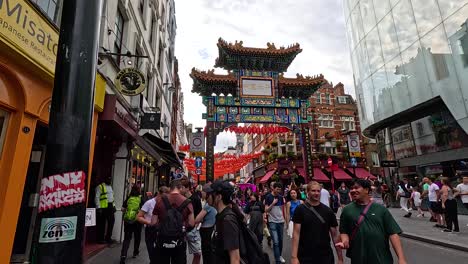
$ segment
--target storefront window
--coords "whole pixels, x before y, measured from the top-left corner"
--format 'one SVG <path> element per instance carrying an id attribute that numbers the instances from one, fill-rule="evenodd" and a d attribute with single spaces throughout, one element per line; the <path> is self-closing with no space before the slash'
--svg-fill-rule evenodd
<path id="1" fill-rule="evenodd" d="M 383 160 L 394 160 L 395 158 L 392 149 L 391 144 L 390 131 L 387 127 L 387 129 L 381 130 L 377 135 L 377 140 L 378 154 L 380 159 Z"/>
<path id="2" fill-rule="evenodd" d="M 418 155 L 422 155 L 428 153 L 453 149 L 460 148 L 468 145 L 468 137 L 464 131 L 459 126 L 452 116 L 448 111 L 442 111 L 412 122 L 413 133 L 415 140 L 416 148 Z"/>
<path id="3" fill-rule="evenodd" d="M 392 140 L 395 154 L 395 157 L 397 160 L 403 158 L 411 157 L 416 155 L 416 154 L 411 131 L 411 127 L 408 125 L 404 125 L 399 127 L 391 129 Z"/>
<path id="4" fill-rule="evenodd" d="M 8 122 L 8 112 L 4 111 L 0 109 L 0 158 L 1 160 L 3 147 L 6 135 L 6 131 Z"/>

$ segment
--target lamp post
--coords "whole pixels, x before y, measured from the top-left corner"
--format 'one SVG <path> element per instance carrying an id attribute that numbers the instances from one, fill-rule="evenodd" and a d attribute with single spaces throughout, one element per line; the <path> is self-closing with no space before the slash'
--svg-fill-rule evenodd
<path id="1" fill-rule="evenodd" d="M 55 72 L 54 86 L 50 111 L 47 147 L 41 190 L 37 230 L 39 236 L 36 255 L 37 263 L 52 264 L 66 263 L 73 264 L 79 264 L 83 262 L 83 252 L 85 227 L 86 193 L 89 174 L 89 156 L 92 126 L 92 118 L 94 103 L 94 89 L 98 52 L 98 42 L 100 19 L 102 5 L 100 0 L 68 0 L 63 2 L 62 18 Z"/>

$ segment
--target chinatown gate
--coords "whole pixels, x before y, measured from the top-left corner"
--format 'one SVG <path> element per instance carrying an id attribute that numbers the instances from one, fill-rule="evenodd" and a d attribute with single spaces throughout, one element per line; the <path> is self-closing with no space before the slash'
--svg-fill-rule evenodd
<path id="1" fill-rule="evenodd" d="M 203 97 L 203 103 L 207 109 L 202 118 L 207 120 L 206 131 L 206 180 L 211 181 L 215 179 L 214 166 L 214 149 L 217 135 L 226 128 L 241 123 L 252 123 L 275 124 L 287 127 L 296 132 L 300 131 L 303 144 L 303 159 L 306 176 L 306 182 L 313 179 L 312 156 L 309 127 L 312 117 L 308 109 L 310 104 L 309 98 L 322 84 L 327 82 L 322 75 L 311 77 L 297 74 L 295 78 L 285 78 L 283 74 L 295 58 L 302 50 L 299 44 L 278 48 L 272 43 L 267 43 L 267 48 L 260 48 L 244 47 L 242 42 L 229 43 L 220 38 L 217 44 L 219 52 L 219 56 L 216 60 L 215 66 L 229 71 L 227 75 L 214 74 L 214 70 L 200 71 L 193 68 L 190 76 L 194 82 L 192 92 L 197 93 Z"/>

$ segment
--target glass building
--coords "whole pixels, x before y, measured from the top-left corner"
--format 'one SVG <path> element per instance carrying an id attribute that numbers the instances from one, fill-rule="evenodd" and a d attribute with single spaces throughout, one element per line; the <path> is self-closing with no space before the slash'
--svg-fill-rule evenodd
<path id="1" fill-rule="evenodd" d="M 344 11 L 361 124 L 364 135 L 377 139 L 380 160 L 398 160 L 400 165 L 399 170 L 387 170 L 387 173 L 398 172 L 400 176 L 448 176 L 454 178 L 463 174 L 468 174 L 468 61 L 468 0 L 343 0 Z"/>

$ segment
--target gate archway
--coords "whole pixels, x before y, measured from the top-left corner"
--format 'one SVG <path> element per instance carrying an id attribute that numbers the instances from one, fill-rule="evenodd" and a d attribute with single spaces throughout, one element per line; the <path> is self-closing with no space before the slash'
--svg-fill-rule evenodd
<path id="1" fill-rule="evenodd" d="M 193 68 L 190 77 L 194 80 L 192 93 L 198 93 L 203 99 L 203 103 L 206 107 L 206 113 L 203 113 L 203 119 L 207 120 L 206 131 L 206 180 L 214 180 L 214 149 L 217 135 L 227 127 L 243 123 L 277 124 L 290 127 L 299 131 L 303 141 L 303 160 L 307 181 L 313 178 L 312 158 L 312 149 L 310 143 L 310 133 L 309 124 L 312 120 L 312 116 L 309 110 L 310 105 L 309 98 L 321 85 L 327 82 L 323 75 L 305 76 L 297 73 L 295 78 L 284 77 L 284 73 L 298 54 L 302 51 L 298 43 L 285 47 L 276 48 L 275 43 L 267 43 L 267 48 L 244 47 L 242 42 L 229 43 L 220 38 L 217 43 L 219 55 L 214 66 L 227 70 L 228 74 L 215 74 L 213 70 L 203 71 Z"/>

